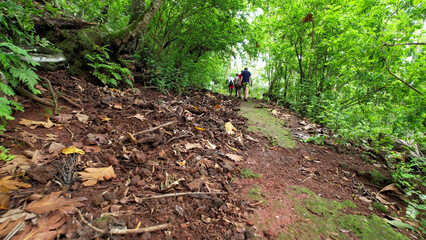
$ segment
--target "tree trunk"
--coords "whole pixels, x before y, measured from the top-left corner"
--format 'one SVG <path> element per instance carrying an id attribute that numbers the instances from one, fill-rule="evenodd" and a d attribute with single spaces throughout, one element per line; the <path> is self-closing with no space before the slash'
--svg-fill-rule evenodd
<path id="1" fill-rule="evenodd" d="M 140 15 L 145 11 L 146 5 L 145 0 L 132 0 L 131 5 L 131 10 L 130 8 L 131 15 L 128 24 L 129 25 L 135 21 L 136 20 L 137 20 Z"/>

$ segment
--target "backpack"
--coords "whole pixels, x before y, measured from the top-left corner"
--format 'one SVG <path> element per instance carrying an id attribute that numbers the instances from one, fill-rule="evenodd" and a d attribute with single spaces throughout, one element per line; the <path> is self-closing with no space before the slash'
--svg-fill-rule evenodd
<path id="1" fill-rule="evenodd" d="M 233 77 L 229 77 L 228 80 L 228 85 L 233 86 L 234 84 L 234 78 Z"/>

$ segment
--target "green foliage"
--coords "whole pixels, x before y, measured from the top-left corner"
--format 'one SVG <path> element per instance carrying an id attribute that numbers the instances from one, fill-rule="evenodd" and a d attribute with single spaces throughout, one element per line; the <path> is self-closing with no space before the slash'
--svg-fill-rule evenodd
<path id="1" fill-rule="evenodd" d="M 85 56 L 90 63 L 88 65 L 92 67 L 94 70 L 92 74 L 104 84 L 106 85 L 115 87 L 122 83 L 124 83 L 132 87 L 133 85 L 133 77 L 130 71 L 125 67 L 123 67 L 119 64 L 111 61 L 107 46 L 100 47 L 95 45 L 93 49 L 95 53 L 91 54 L 86 54 Z"/>
<path id="2" fill-rule="evenodd" d="M 242 179 L 255 178 L 261 178 L 261 175 L 256 173 L 254 173 L 249 169 L 242 169 L 241 172 L 241 177 Z"/>
<path id="3" fill-rule="evenodd" d="M 329 138 L 325 135 L 314 135 L 314 136 L 307 138 L 309 139 L 307 139 L 303 141 L 307 143 L 312 142 L 318 145 L 324 145 L 324 140 Z"/>
<path id="4" fill-rule="evenodd" d="M 0 161 L 8 161 L 12 160 L 17 156 L 13 155 L 10 155 L 9 153 L 10 149 L 5 148 L 4 146 L 0 146 Z"/>

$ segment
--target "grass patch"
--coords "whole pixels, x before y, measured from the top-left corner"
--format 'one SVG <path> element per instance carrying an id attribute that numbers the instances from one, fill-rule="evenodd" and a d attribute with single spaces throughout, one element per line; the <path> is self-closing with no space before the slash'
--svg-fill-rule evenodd
<path id="1" fill-rule="evenodd" d="M 392 240 L 407 239 L 405 236 L 395 231 L 392 227 L 379 217 L 375 215 L 366 216 L 346 214 L 343 211 L 348 208 L 356 208 L 356 205 L 351 201 L 337 201 L 320 198 L 318 195 L 308 189 L 296 186 L 290 188 L 287 192 L 292 200 L 295 208 L 295 211 L 304 221 L 297 221 L 289 227 L 287 233 L 282 233 L 276 238 L 281 239 L 371 239 L 375 239 Z M 305 196 L 301 200 L 301 194 Z"/>
<path id="2" fill-rule="evenodd" d="M 260 190 L 260 187 L 258 186 L 254 186 L 253 188 L 249 190 L 248 194 L 248 198 L 249 198 L 256 201 L 264 201 L 264 198 Z"/>
<path id="3" fill-rule="evenodd" d="M 261 175 L 256 173 L 254 173 L 249 169 L 245 169 L 241 170 L 241 177 L 242 179 L 255 178 L 261 178 Z"/>
<path id="4" fill-rule="evenodd" d="M 279 146 L 287 148 L 292 148 L 296 146 L 296 143 L 287 128 L 283 127 L 284 121 L 278 119 L 271 114 L 269 110 L 260 108 L 255 108 L 256 104 L 250 101 L 246 102 L 242 102 L 240 114 L 248 119 L 247 125 L 249 130 L 255 132 L 262 132 L 265 137 L 270 141 L 271 145 L 275 146 Z"/>

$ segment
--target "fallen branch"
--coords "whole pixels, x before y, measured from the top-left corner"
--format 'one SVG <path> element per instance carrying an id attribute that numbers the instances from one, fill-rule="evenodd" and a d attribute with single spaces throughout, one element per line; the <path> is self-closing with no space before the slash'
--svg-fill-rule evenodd
<path id="1" fill-rule="evenodd" d="M 57 95 L 54 91 L 52 87 L 51 82 L 48 78 L 41 76 L 38 77 L 43 80 L 47 83 L 48 89 L 52 97 L 53 104 L 55 109 L 55 114 L 58 114 L 58 110 Z"/>
<path id="2" fill-rule="evenodd" d="M 170 125 L 174 123 L 176 123 L 176 121 L 173 121 L 166 123 L 153 128 L 141 131 L 131 135 L 134 137 L 138 136 L 140 135 L 151 132 L 166 126 Z M 121 140 L 123 142 L 127 141 L 130 138 L 127 136 L 123 136 L 118 140 Z"/>
<path id="3" fill-rule="evenodd" d="M 7 135 L 3 134 L 0 134 L 0 138 L 1 137 L 14 140 L 17 141 L 21 141 L 28 145 L 30 148 L 34 148 L 35 146 L 30 142 L 20 138 Z"/>
<path id="4" fill-rule="evenodd" d="M 87 221 L 82 215 L 81 211 L 75 208 L 82 222 L 84 223 L 90 228 L 100 233 L 105 234 L 113 234 L 120 235 L 131 234 L 135 234 L 154 231 L 167 229 L 167 228 L 171 227 L 171 224 L 169 223 L 162 224 L 154 226 L 144 228 L 130 229 L 112 229 L 110 230 L 100 229 L 94 226 Z"/>
<path id="5" fill-rule="evenodd" d="M 195 196 L 202 195 L 219 195 L 228 194 L 228 192 L 184 192 L 182 193 L 175 193 L 159 195 L 143 198 L 140 200 L 156 199 L 169 197 L 173 197 L 189 195 L 197 195 Z"/>
<path id="6" fill-rule="evenodd" d="M 43 98 L 41 98 L 26 90 L 18 86 L 14 87 L 17 92 L 21 94 L 21 95 L 29 98 L 44 105 L 45 105 L 49 106 L 54 107 L 54 104 L 51 102 Z"/>
<path id="7" fill-rule="evenodd" d="M 56 91 L 56 93 L 59 97 L 60 98 L 64 99 L 67 102 L 71 105 L 77 108 L 82 109 L 84 108 L 80 105 L 76 103 L 67 97 L 62 93 L 58 91 Z"/>
<path id="8" fill-rule="evenodd" d="M 390 46 L 405 45 L 426 45 L 426 43 L 403 43 L 391 44 L 385 43 L 384 46 Z"/>

